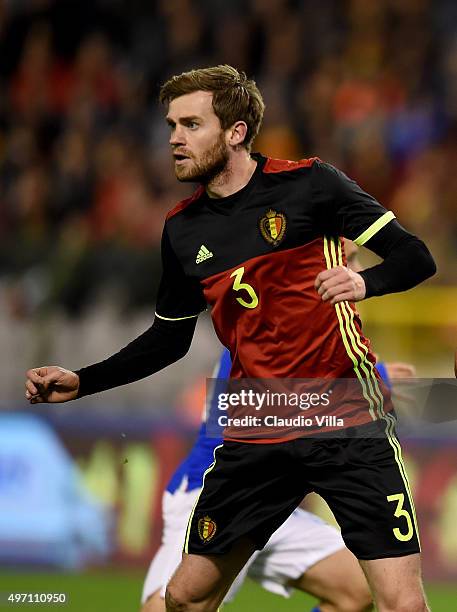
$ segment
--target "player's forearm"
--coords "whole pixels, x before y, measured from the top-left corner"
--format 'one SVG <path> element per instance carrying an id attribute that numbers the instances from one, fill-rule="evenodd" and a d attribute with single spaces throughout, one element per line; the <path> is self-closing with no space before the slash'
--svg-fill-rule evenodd
<path id="1" fill-rule="evenodd" d="M 116 354 L 103 361 L 84 368 L 76 372 L 80 378 L 78 397 L 92 394 L 140 380 L 162 369 L 181 358 L 187 353 L 190 347 L 196 324 L 197 318 L 188 319 L 181 321 L 164 321 L 156 318 L 152 326 L 140 336 L 134 340 Z"/>
<path id="2" fill-rule="evenodd" d="M 365 245 L 384 259 L 381 264 L 365 270 L 360 273 L 365 282 L 366 290 L 365 298 L 408 290 L 436 273 L 436 266 L 432 256 L 424 243 L 416 237 L 406 232 L 398 223 L 393 222 L 392 227 L 387 227 L 381 236 L 376 236 Z"/>

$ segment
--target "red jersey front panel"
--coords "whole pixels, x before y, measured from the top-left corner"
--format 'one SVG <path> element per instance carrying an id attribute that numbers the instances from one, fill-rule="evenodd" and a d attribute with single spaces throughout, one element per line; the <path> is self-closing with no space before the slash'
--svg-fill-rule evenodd
<path id="1" fill-rule="evenodd" d="M 167 319 L 179 319 L 195 316 L 209 304 L 217 336 L 230 351 L 233 363 L 231 378 L 330 378 L 377 378 L 373 366 L 375 359 L 362 332 L 360 320 L 354 306 L 346 303 L 333 306 L 323 301 L 314 287 L 315 277 L 323 270 L 345 263 L 341 235 L 353 240 L 383 223 L 382 218 L 393 218 L 382 206 L 336 169 L 315 159 L 298 162 L 270 160 L 257 156 L 258 166 L 248 185 L 228 198 L 210 199 L 201 188 L 187 201 L 179 204 L 167 217 L 162 245 L 163 275 L 157 303 L 157 316 Z M 347 406 L 348 426 L 377 418 L 384 407 L 373 407 L 373 399 L 365 398 L 357 405 Z"/>

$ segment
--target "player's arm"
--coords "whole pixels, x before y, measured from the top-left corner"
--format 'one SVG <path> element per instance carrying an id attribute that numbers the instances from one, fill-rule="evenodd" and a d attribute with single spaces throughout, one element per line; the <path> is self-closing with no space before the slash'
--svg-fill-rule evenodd
<path id="1" fill-rule="evenodd" d="M 189 351 L 194 332 L 198 315 L 206 306 L 198 283 L 186 277 L 173 251 L 165 229 L 162 241 L 162 253 L 163 273 L 158 295 L 156 316 L 151 327 L 121 350 L 107 359 L 74 372 L 57 366 L 50 366 L 32 369 L 27 372 L 26 389 L 26 398 L 33 403 L 52 402 L 63 402 L 123 385 L 142 379 L 162 369 L 181 358 Z"/>
<path id="2" fill-rule="evenodd" d="M 370 297 L 408 290 L 433 275 L 436 271 L 435 263 L 428 249 L 422 241 L 408 232 L 397 222 L 393 213 L 385 209 L 371 196 L 365 192 L 353 181 L 331 166 L 318 162 L 314 171 L 314 192 L 322 219 L 323 232 L 331 236 L 343 236 L 352 240 L 359 246 L 365 246 L 383 259 L 381 264 L 360 272 L 352 271 L 341 265 L 321 272 L 316 279 L 315 286 L 324 301 L 334 303 L 346 300 L 357 301 Z"/>
<path id="3" fill-rule="evenodd" d="M 396 220 L 392 220 L 364 244 L 369 249 L 374 252 L 383 259 L 382 263 L 359 273 L 364 280 L 366 289 L 366 297 L 378 296 L 390 293 L 408 290 L 434 275 L 436 271 L 436 266 L 432 256 L 425 244 L 420 239 L 406 231 Z"/>
<path id="4" fill-rule="evenodd" d="M 107 359 L 74 372 L 58 366 L 49 366 L 31 369 L 27 372 L 26 389 L 26 397 L 32 403 L 53 402 L 63 402 L 123 385 L 140 380 L 168 366 L 181 358 L 189 351 L 196 323 L 196 318 L 176 322 L 164 321 L 156 318 L 151 327 L 121 350 Z"/>

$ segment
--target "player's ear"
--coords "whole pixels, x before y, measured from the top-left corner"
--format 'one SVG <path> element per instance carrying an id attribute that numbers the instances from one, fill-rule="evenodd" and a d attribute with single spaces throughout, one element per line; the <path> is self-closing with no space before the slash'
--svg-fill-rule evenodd
<path id="1" fill-rule="evenodd" d="M 239 145 L 243 144 L 246 137 L 248 128 L 247 129 L 247 124 L 243 121 L 238 121 L 230 127 L 228 131 L 228 144 L 235 147 Z"/>

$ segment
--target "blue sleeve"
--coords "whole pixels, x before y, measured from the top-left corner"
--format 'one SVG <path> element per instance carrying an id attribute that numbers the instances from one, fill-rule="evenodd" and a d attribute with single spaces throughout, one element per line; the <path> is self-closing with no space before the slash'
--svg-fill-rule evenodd
<path id="1" fill-rule="evenodd" d="M 387 370 L 386 364 L 383 362 L 379 362 L 375 365 L 382 379 L 386 385 L 390 388 L 391 388 L 391 383 Z"/>
<path id="2" fill-rule="evenodd" d="M 184 484 L 187 491 L 189 491 L 202 486 L 203 474 L 213 460 L 214 448 L 222 443 L 222 428 L 218 423 L 218 415 L 217 398 L 219 393 L 226 392 L 226 381 L 229 377 L 231 368 L 231 359 L 229 351 L 225 348 L 213 372 L 214 387 L 209 402 L 210 411 L 207 415 L 207 421 L 202 423 L 196 442 L 187 456 L 173 475 L 167 487 L 167 491 L 173 493 Z"/>
<path id="3" fill-rule="evenodd" d="M 224 349 L 219 361 L 216 378 L 221 379 L 229 379 L 232 364 L 231 359 L 230 352 L 226 349 Z"/>

